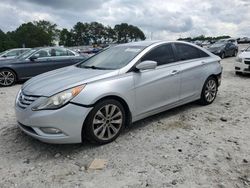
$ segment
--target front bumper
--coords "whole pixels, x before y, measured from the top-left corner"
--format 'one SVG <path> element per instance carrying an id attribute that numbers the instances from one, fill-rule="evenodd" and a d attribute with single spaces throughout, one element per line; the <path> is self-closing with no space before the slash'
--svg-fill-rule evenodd
<path id="1" fill-rule="evenodd" d="M 243 62 L 245 61 L 241 62 L 235 62 L 235 71 L 238 72 L 246 73 L 250 73 L 250 64 L 247 64 Z"/>
<path id="2" fill-rule="evenodd" d="M 221 85 L 221 81 L 222 73 L 221 73 L 217 75 L 218 87 Z"/>
<path id="3" fill-rule="evenodd" d="M 19 128 L 24 132 L 29 135 L 43 142 L 50 143 L 58 144 L 77 143 L 82 143 L 82 130 L 83 124 L 88 114 L 92 108 L 88 108 L 76 105 L 69 103 L 69 104 L 59 109 L 55 110 L 50 110 L 32 111 L 30 106 L 24 109 L 16 105 L 15 110 Z M 44 132 L 42 128 L 54 128 L 60 130 L 61 132 L 57 134 L 51 134 Z"/>

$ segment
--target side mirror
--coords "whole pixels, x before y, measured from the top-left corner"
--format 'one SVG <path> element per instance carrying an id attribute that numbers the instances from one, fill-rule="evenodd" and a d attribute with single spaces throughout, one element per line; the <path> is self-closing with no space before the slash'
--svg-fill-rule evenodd
<path id="1" fill-rule="evenodd" d="M 30 61 L 33 61 L 39 57 L 36 56 L 33 56 L 29 57 Z"/>
<path id="2" fill-rule="evenodd" d="M 148 60 L 144 61 L 138 64 L 136 67 L 138 70 L 144 70 L 155 69 L 157 66 L 157 62 L 155 61 Z"/>

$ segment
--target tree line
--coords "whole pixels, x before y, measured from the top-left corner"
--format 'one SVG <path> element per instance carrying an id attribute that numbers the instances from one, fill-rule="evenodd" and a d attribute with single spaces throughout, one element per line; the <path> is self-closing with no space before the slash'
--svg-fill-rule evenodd
<path id="1" fill-rule="evenodd" d="M 199 35 L 201 36 L 193 37 L 194 38 L 189 37 L 185 38 L 180 38 L 176 40 L 185 41 L 189 41 L 187 42 L 196 41 L 206 41 L 204 40 L 209 41 L 218 41 L 216 40 L 231 38 L 231 36 L 225 35 L 213 37 L 209 36 Z"/>
<path id="2" fill-rule="evenodd" d="M 69 30 L 65 28 L 59 30 L 57 24 L 44 20 L 29 22 L 21 25 L 15 30 L 10 32 L 4 33 L 0 28 L 0 51 L 3 51 L 7 49 L 21 47 L 33 47 L 48 46 L 55 45 L 56 41 L 59 41 L 59 45 L 68 46 L 74 46 L 94 44 L 119 43 L 124 43 L 128 42 L 141 40 L 145 40 L 146 38 L 142 30 L 141 30 L 136 26 L 125 23 L 118 24 L 113 27 L 107 26 L 97 22 L 85 23 L 79 22 L 74 25 L 72 29 Z"/>

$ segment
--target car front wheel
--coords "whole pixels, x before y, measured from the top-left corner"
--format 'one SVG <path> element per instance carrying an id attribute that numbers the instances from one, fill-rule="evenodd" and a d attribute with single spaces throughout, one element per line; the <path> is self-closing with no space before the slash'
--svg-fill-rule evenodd
<path id="1" fill-rule="evenodd" d="M 217 93 L 218 89 L 218 85 L 216 79 L 213 77 L 209 77 L 205 82 L 203 87 L 200 100 L 201 104 L 206 105 L 210 104 L 215 100 Z"/>
<path id="2" fill-rule="evenodd" d="M 122 130 L 125 124 L 125 113 L 124 108 L 121 103 L 116 100 L 111 99 L 107 99 L 100 102 L 95 105 L 93 109 L 88 116 L 85 122 L 85 124 L 83 128 L 83 138 L 85 138 L 91 142 L 93 142 L 99 144 L 105 144 L 111 142 L 117 138 Z"/>
<path id="3" fill-rule="evenodd" d="M 11 70 L 7 69 L 3 69 L 1 70 L 0 71 L 0 86 L 5 87 L 10 86 L 14 84 L 15 84 L 16 80 L 16 74 Z"/>

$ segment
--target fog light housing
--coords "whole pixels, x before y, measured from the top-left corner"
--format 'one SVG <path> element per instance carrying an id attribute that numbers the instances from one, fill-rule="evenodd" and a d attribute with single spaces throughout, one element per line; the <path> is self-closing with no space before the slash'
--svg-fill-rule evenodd
<path id="1" fill-rule="evenodd" d="M 47 134 L 62 134 L 62 131 L 56 128 L 48 127 L 44 127 L 46 128 L 40 128 L 41 130 L 42 131 Z"/>

